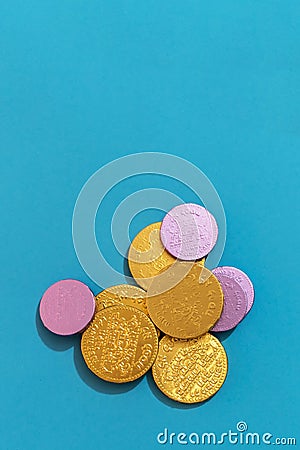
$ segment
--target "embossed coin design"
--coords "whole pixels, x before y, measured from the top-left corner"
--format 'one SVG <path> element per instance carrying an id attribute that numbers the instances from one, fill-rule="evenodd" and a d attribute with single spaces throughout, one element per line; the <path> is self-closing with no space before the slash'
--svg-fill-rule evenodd
<path id="1" fill-rule="evenodd" d="M 60 335 L 71 335 L 80 332 L 86 327 L 93 317 L 95 308 L 95 302 L 94 295 L 86 285 L 79 281 L 70 279 L 66 279 L 58 282 L 49 287 L 42 296 L 39 309 L 41 319 L 45 327 L 54 333 Z"/>
<path id="2" fill-rule="evenodd" d="M 189 203 L 185 203 L 177 206 L 167 213 L 162 222 L 161 229 L 161 239 L 164 246 L 174 257 L 184 260 L 197 260 L 207 255 L 213 248 L 216 243 L 218 234 L 218 229 L 216 221 L 212 214 L 203 207 L 197 204 Z"/>
<path id="3" fill-rule="evenodd" d="M 182 262 L 174 264 L 172 271 L 168 270 L 163 272 L 156 277 L 151 284 L 147 293 L 147 307 L 151 318 L 157 327 L 166 334 L 178 338 L 192 338 L 200 336 L 210 330 L 220 317 L 223 306 L 223 293 L 219 282 L 215 276 L 206 268 L 200 265 L 189 262 Z M 169 288 L 170 284 L 174 287 Z"/>
<path id="4" fill-rule="evenodd" d="M 144 375 L 154 363 L 158 349 L 158 339 L 155 327 L 147 315 L 135 308 L 124 305 L 112 306 L 97 313 L 89 326 L 82 335 L 81 348 L 84 359 L 88 367 L 99 377 L 107 381 L 118 383 L 122 383 L 132 381 Z"/>
<path id="5" fill-rule="evenodd" d="M 208 333 L 196 339 L 184 340 L 164 336 L 160 342 L 158 355 L 152 369 L 154 380 L 159 389 L 170 398 L 179 402 L 186 403 L 193 403 L 202 402 L 213 396 L 221 387 L 225 380 L 227 372 L 227 356 L 224 348 L 217 338 Z"/>
<path id="6" fill-rule="evenodd" d="M 242 288 L 246 294 L 247 298 L 247 307 L 246 314 L 249 314 L 248 313 L 252 307 L 254 302 L 254 288 L 252 283 L 248 276 L 241 270 L 237 268 L 229 266 L 221 266 L 223 267 L 218 267 L 218 273 L 223 273 L 221 272 L 225 271 L 227 276 L 236 281 Z"/>
<path id="7" fill-rule="evenodd" d="M 246 313 L 248 303 L 246 294 L 236 279 L 231 275 L 234 273 L 232 269 L 227 270 L 227 267 L 218 267 L 212 271 L 219 281 L 221 285 L 224 295 L 224 307 L 220 318 L 211 331 L 218 332 L 227 331 L 235 327 L 244 317 Z"/>
<path id="8" fill-rule="evenodd" d="M 161 222 L 157 222 L 147 226 L 139 232 L 133 240 L 129 249 L 128 256 L 128 262 L 130 271 L 137 283 L 145 289 L 147 290 L 153 278 L 164 268 L 173 264 L 177 260 L 172 255 L 165 250 L 160 238 L 160 232 Z"/>
<path id="9" fill-rule="evenodd" d="M 135 307 L 143 312 L 148 316 L 149 314 L 146 303 L 146 291 L 139 287 L 133 285 L 123 284 L 121 285 L 112 286 L 102 291 L 95 297 L 96 305 L 95 313 L 96 313 L 108 307 L 114 306 L 122 304 L 129 306 Z M 160 337 L 160 330 L 156 329 L 158 337 Z"/>
<path id="10" fill-rule="evenodd" d="M 142 289 L 133 285 L 129 285 L 123 284 L 121 285 L 112 286 L 104 290 L 97 294 L 95 298 L 96 302 L 96 313 L 106 308 L 111 306 L 123 304 L 129 306 L 135 307 L 143 312 L 149 316 L 146 304 L 146 292 Z"/>

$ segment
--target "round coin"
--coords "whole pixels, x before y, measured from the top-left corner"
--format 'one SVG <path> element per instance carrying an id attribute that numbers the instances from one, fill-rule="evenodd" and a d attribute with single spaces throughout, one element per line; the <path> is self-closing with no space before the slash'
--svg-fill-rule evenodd
<path id="1" fill-rule="evenodd" d="M 160 232 L 161 222 L 157 222 L 147 226 L 139 232 L 133 240 L 129 249 L 128 256 L 128 263 L 130 271 L 136 282 L 146 290 L 155 276 L 163 269 L 173 264 L 177 260 L 165 250 L 160 238 Z"/>
<path id="2" fill-rule="evenodd" d="M 124 305 L 119 305 L 107 308 L 97 313 L 89 326 L 82 335 L 81 346 L 81 350 L 85 361 L 90 370 L 103 380 L 118 383 L 122 383 L 132 381 L 144 375 L 150 368 L 154 362 L 158 351 L 158 339 L 155 327 L 147 315 L 135 308 Z"/>
<path id="3" fill-rule="evenodd" d="M 173 265 L 171 269 L 161 272 L 152 282 L 147 293 L 147 307 L 150 317 L 157 327 L 167 335 L 179 338 L 195 338 L 205 333 L 210 330 L 220 317 L 223 306 L 223 293 L 219 282 L 215 276 L 208 269 L 203 266 L 189 262 L 181 262 Z"/>
<path id="4" fill-rule="evenodd" d="M 146 303 L 146 291 L 141 288 L 137 286 L 131 285 L 124 284 L 112 286 L 100 292 L 95 298 L 96 304 L 95 313 L 96 313 L 108 307 L 114 306 L 122 304 L 134 307 L 140 310 L 149 316 L 149 315 Z M 159 338 L 160 336 L 160 330 L 156 329 Z"/>
<path id="5" fill-rule="evenodd" d="M 218 332 L 227 331 L 235 327 L 245 316 L 247 309 L 248 302 L 246 293 L 233 275 L 235 274 L 234 268 L 218 267 L 212 271 L 219 281 L 221 285 L 224 295 L 224 307 L 220 318 L 211 331 Z"/>
<path id="6" fill-rule="evenodd" d="M 97 294 L 95 298 L 96 302 L 96 313 L 106 308 L 111 306 L 123 304 L 129 306 L 135 307 L 143 312 L 148 315 L 148 312 L 146 304 L 146 292 L 142 289 L 136 286 L 124 284 L 120 285 L 112 286 L 104 290 Z"/>
<path id="7" fill-rule="evenodd" d="M 184 260 L 196 260 L 204 257 L 210 252 L 216 243 L 218 234 L 218 229 L 216 221 L 212 214 L 206 209 L 199 205 L 191 203 L 186 203 L 175 207 L 167 213 L 162 222 L 160 235 L 163 245 L 170 254 L 177 258 Z"/>
<path id="8" fill-rule="evenodd" d="M 159 389 L 170 398 L 179 402 L 186 403 L 193 403 L 202 402 L 213 396 L 222 386 L 226 378 L 228 365 L 226 353 L 224 348 L 217 338 L 207 332 L 205 335 L 195 339 L 183 340 L 165 336 L 160 340 L 158 355 L 152 369 L 154 380 Z"/>
<path id="9" fill-rule="evenodd" d="M 241 286 L 245 293 L 247 297 L 247 307 L 246 314 L 249 314 L 248 313 L 252 307 L 254 302 L 254 288 L 252 283 L 248 276 L 241 270 L 237 268 L 228 266 L 223 266 L 218 268 L 218 273 L 222 273 L 222 271 L 226 272 L 227 276 L 234 280 Z"/>
<path id="10" fill-rule="evenodd" d="M 80 332 L 86 327 L 93 317 L 95 309 L 95 302 L 94 295 L 86 285 L 76 280 L 68 279 L 57 282 L 48 288 L 41 299 L 39 310 L 41 319 L 45 327 L 54 333 L 60 335 L 71 335 Z"/>

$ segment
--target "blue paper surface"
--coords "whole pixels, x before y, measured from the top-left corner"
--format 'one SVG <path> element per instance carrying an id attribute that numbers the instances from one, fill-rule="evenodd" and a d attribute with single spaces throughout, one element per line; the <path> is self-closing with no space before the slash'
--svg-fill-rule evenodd
<path id="1" fill-rule="evenodd" d="M 299 437 L 299 422 L 299 248 L 300 42 L 299 37 L 300 3 L 296 1 L 198 1 L 59 1 L 11 0 L 0 4 L 1 42 L 0 100 L 1 160 L 1 359 L 1 450 L 92 449 L 131 450 L 167 448 L 157 442 L 157 435 L 167 428 L 169 433 L 221 433 L 236 429 L 238 421 L 245 421 L 250 432 L 270 433 L 275 437 Z M 195 407 L 186 407 L 169 400 L 158 391 L 149 375 L 132 385 L 116 386 L 99 381 L 85 366 L 81 358 L 78 337 L 59 338 L 44 330 L 36 314 L 41 295 L 50 284 L 62 278 L 76 278 L 88 284 L 95 293 L 101 289 L 86 276 L 77 259 L 72 243 L 72 214 L 77 195 L 85 182 L 97 169 L 118 157 L 142 151 L 166 152 L 186 158 L 200 168 L 215 186 L 223 202 L 228 226 L 227 241 L 221 264 L 240 267 L 252 278 L 256 292 L 255 306 L 245 321 L 223 341 L 229 360 L 229 373 L 223 388 L 210 401 Z M 111 192 L 96 220 L 97 237 L 111 265 L 123 271 L 123 260 L 115 250 L 109 236 L 111 213 L 123 198 L 144 187 L 162 186 L 189 201 L 195 201 L 193 194 L 173 181 L 150 176 L 131 178 Z M 130 229 L 131 236 L 147 224 L 161 219 L 161 212 L 150 210 L 136 217 Z M 246 447 L 240 443 L 234 448 Z"/>

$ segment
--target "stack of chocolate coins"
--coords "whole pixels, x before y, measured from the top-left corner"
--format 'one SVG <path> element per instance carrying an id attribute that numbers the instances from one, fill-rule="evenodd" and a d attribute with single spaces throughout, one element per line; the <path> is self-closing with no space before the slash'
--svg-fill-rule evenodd
<path id="1" fill-rule="evenodd" d="M 210 271 L 205 266 L 205 259 L 216 243 L 218 235 L 218 229 L 216 221 L 210 212 L 200 205 L 188 203 L 177 206 L 167 213 L 162 222 L 150 224 L 135 237 L 129 249 L 128 260 L 130 271 L 137 285 L 120 285 L 107 288 L 94 297 L 88 287 L 76 280 L 61 280 L 46 290 L 40 304 L 40 315 L 45 326 L 54 333 L 66 335 L 82 332 L 81 347 L 83 357 L 90 370 L 103 380 L 118 383 L 133 381 L 142 376 L 152 367 L 153 378 L 159 389 L 170 398 L 183 403 L 193 403 L 205 401 L 216 393 L 225 381 L 228 365 L 225 349 L 214 334 L 232 329 L 240 323 L 252 307 L 254 296 L 253 285 L 245 273 L 233 267 L 218 267 Z"/>

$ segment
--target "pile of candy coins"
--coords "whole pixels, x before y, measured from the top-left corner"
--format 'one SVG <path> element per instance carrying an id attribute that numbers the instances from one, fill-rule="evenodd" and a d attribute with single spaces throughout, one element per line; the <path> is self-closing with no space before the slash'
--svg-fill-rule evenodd
<path id="1" fill-rule="evenodd" d="M 95 296 L 86 285 L 76 280 L 62 280 L 49 287 L 40 301 L 40 316 L 44 325 L 52 332 L 61 335 L 82 333 L 81 344 L 82 355 L 89 369 L 100 378 L 109 382 L 122 383 L 133 381 L 144 375 L 151 367 L 155 384 L 166 395 L 177 402 L 192 403 L 205 401 L 216 393 L 224 383 L 227 374 L 228 364 L 225 348 L 214 334 L 233 329 L 242 321 L 253 305 L 254 295 L 253 285 L 245 273 L 236 268 L 225 266 L 209 270 L 205 266 L 205 259 L 217 242 L 218 228 L 215 218 L 208 210 L 197 204 L 187 203 L 176 206 L 166 214 L 162 222 L 153 223 L 141 230 L 131 243 L 128 254 L 128 262 L 131 273 L 137 285 L 124 284 L 107 288 Z"/>

